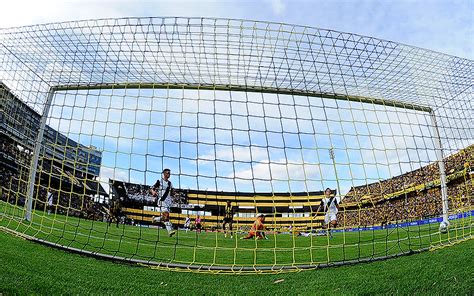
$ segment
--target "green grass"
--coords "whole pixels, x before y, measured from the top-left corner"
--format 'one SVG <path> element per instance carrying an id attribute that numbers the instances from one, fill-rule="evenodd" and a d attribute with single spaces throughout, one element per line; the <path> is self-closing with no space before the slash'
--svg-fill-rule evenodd
<path id="1" fill-rule="evenodd" d="M 201 233 L 179 231 L 175 237 L 169 238 L 163 230 L 122 225 L 117 229 L 113 223 L 110 228 L 106 223 L 81 219 L 59 215 L 48 215 L 42 211 L 35 211 L 32 223 L 22 220 L 23 209 L 1 202 L 0 207 L 0 226 L 40 239 L 70 247 L 122 257 L 158 262 L 168 262 L 181 264 L 233 266 L 277 266 L 329 263 L 367 258 L 374 258 L 405 253 L 459 240 L 472 234 L 472 218 L 454 221 L 450 232 L 443 235 L 439 234 L 437 224 L 374 231 L 335 233 L 333 240 L 326 237 L 297 237 L 286 234 L 271 235 L 269 240 L 262 241 L 231 239 L 225 239 L 222 233 Z"/>
<path id="2" fill-rule="evenodd" d="M 121 294 L 141 295 L 146 294 L 226 295 L 230 294 L 251 295 L 299 294 L 303 295 L 340 294 L 416 294 L 458 295 L 472 294 L 474 290 L 473 257 L 474 241 L 470 240 L 439 250 L 370 263 L 305 271 L 297 273 L 242 275 L 202 274 L 159 270 L 111 262 L 73 254 L 22 239 L 0 231 L 0 292 L 6 295 L 15 294 Z M 284 280 L 277 283 L 273 283 L 278 280 Z"/>

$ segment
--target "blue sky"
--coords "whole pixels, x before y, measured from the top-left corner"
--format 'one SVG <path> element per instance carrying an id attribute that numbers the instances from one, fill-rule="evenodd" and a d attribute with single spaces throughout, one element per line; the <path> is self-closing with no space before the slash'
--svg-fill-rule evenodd
<path id="1" fill-rule="evenodd" d="M 339 122 L 344 118 L 357 117 L 356 110 L 343 109 L 340 114 L 329 114 L 335 121 L 317 118 L 318 114 L 334 112 L 329 101 L 323 103 L 324 109 L 309 111 L 319 106 L 301 106 L 296 110 L 294 100 L 304 100 L 308 98 L 290 98 L 289 107 L 277 100 L 285 100 L 284 95 L 276 99 L 269 96 L 243 106 L 233 94 L 232 116 L 226 118 L 225 102 L 209 98 L 198 103 L 191 91 L 188 97 L 180 93 L 169 97 L 155 94 L 149 109 L 145 98 L 140 97 L 140 109 L 147 110 L 144 115 L 137 108 L 137 94 L 126 100 L 122 94 L 100 98 L 72 96 L 63 101 L 57 96 L 50 114 L 50 124 L 66 135 L 85 145 L 94 145 L 103 151 L 104 161 L 101 170 L 104 181 L 109 177 L 140 183 L 153 184 L 163 167 L 170 167 L 179 177 L 175 180 L 177 187 L 233 191 L 287 191 L 320 190 L 326 187 L 336 188 L 333 166 L 328 154 L 329 142 L 336 148 L 337 170 L 343 193 L 351 186 L 369 183 L 415 169 L 434 160 L 432 135 L 430 130 L 417 130 L 427 119 L 425 115 L 411 114 L 415 121 L 409 122 L 406 110 L 372 110 L 372 106 L 362 106 L 363 123 Z M 473 1 L 281 1 L 87 1 L 63 0 L 25 1 L 19 0 L 2 3 L 2 15 L 0 27 L 9 27 L 61 21 L 136 16 L 217 17 L 282 22 L 360 34 L 403 43 L 473 60 Z M 264 132 L 257 129 L 264 113 L 258 114 L 260 108 L 271 114 L 298 114 L 300 120 L 265 118 L 267 128 Z M 221 110 L 220 114 L 196 114 L 196 104 L 210 105 Z M 301 130 L 319 133 L 316 138 L 299 133 L 300 139 L 295 139 L 295 125 Z M 171 107 L 182 106 L 174 110 L 159 110 L 159 100 L 167 101 Z M 136 121 L 127 123 L 121 121 L 125 113 Z M 232 122 L 235 131 L 225 127 L 227 122 Z M 316 114 L 311 118 L 305 118 L 305 113 Z M 164 137 L 167 141 L 153 141 Z M 224 144 L 234 142 L 231 148 Z M 67 103 L 73 97 L 76 101 Z M 256 114 L 246 113 L 247 109 Z M 383 127 L 391 129 L 382 131 Z"/>
<path id="2" fill-rule="evenodd" d="M 84 145 L 93 145 L 103 152 L 101 175 L 103 182 L 110 178 L 150 185 L 159 177 L 163 167 L 172 168 L 176 187 L 191 189 L 254 192 L 285 192 L 318 191 L 327 187 L 338 188 L 345 194 L 350 187 L 383 180 L 418 168 L 435 160 L 432 132 L 428 125 L 429 115 L 423 112 L 398 108 L 365 104 L 354 106 L 345 101 L 338 102 L 338 108 L 334 108 L 334 100 L 281 95 L 237 92 L 214 92 L 197 90 L 160 92 L 127 90 L 103 91 L 82 91 L 56 95 L 47 124 Z M 333 163 L 329 156 L 329 147 L 334 147 L 339 184 L 337 184 Z M 233 108 L 231 112 L 224 107 Z"/>
<path id="3" fill-rule="evenodd" d="M 280 22 L 330 29 L 370 36 L 403 43 L 474 60 L 474 0 L 429 0 L 417 1 L 413 0 L 381 1 L 370 0 L 366 1 L 357 0 L 309 1 L 298 0 L 294 1 L 275 0 L 257 1 L 243 1 L 215 0 L 187 1 L 181 0 L 160 1 L 88 0 L 15 0 L 2 3 L 2 18 L 0 18 L 0 27 L 8 27 L 51 22 L 97 18 L 104 18 L 134 16 L 180 16 L 233 18 Z"/>

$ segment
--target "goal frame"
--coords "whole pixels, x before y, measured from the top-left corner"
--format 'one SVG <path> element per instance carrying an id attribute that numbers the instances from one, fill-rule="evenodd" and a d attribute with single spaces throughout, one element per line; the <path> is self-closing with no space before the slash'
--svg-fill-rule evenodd
<path id="1" fill-rule="evenodd" d="M 173 89 L 230 91 L 251 92 L 300 96 L 315 97 L 364 103 L 387 106 L 406 109 L 410 109 L 429 113 L 432 123 L 437 160 L 440 172 L 442 207 L 442 211 L 443 221 L 449 223 L 448 214 L 449 211 L 448 202 L 445 166 L 443 160 L 442 144 L 438 126 L 434 109 L 426 106 L 405 103 L 394 100 L 386 99 L 379 99 L 367 97 L 346 95 L 333 93 L 328 93 L 308 92 L 292 89 L 265 88 L 259 87 L 249 87 L 238 85 L 183 84 L 147 83 L 138 83 L 91 84 L 83 84 L 59 85 L 50 87 L 45 103 L 37 136 L 30 166 L 29 183 L 26 199 L 26 209 L 24 218 L 28 221 L 32 222 L 32 207 L 34 196 L 34 188 L 40 151 L 47 119 L 49 112 L 55 93 L 61 91 L 79 90 L 116 89 Z"/>

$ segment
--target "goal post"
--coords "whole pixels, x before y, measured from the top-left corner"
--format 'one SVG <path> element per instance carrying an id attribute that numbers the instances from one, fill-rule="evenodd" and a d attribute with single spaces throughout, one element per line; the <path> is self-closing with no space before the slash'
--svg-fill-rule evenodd
<path id="1" fill-rule="evenodd" d="M 443 159 L 444 159 L 442 146 L 435 113 L 436 112 L 432 111 L 430 113 L 433 129 L 435 137 L 435 141 L 434 141 L 436 149 L 437 161 L 439 167 L 440 175 L 441 194 L 442 210 L 442 218 L 443 216 L 442 222 L 449 223 L 449 216 L 448 197 L 445 167 Z"/>
<path id="2" fill-rule="evenodd" d="M 24 215 L 25 220 L 32 222 L 32 216 L 34 193 L 35 189 L 34 188 L 37 183 L 36 181 L 38 164 L 40 151 L 43 147 L 43 139 L 46 123 L 53 98 L 54 94 L 54 90 L 50 89 L 45 103 L 43 113 L 41 116 L 40 125 L 38 128 L 38 134 L 35 140 L 34 149 L 29 170 L 30 170 L 28 181 L 28 190 L 26 193 L 26 202 L 25 217 Z"/>

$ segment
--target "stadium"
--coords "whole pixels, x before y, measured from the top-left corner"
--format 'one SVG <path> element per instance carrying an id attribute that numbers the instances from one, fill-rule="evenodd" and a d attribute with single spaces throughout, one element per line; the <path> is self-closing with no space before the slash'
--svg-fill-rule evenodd
<path id="1" fill-rule="evenodd" d="M 0 229 L 35 242 L 88 256 L 170 270 L 236 274 L 279 273 L 382 260 L 441 248 L 472 239 L 474 159 L 472 61 L 385 40 L 329 30 L 285 24 L 226 19 L 188 18 L 123 18 L 57 23 L 0 30 L 0 118 L 1 148 Z"/>

